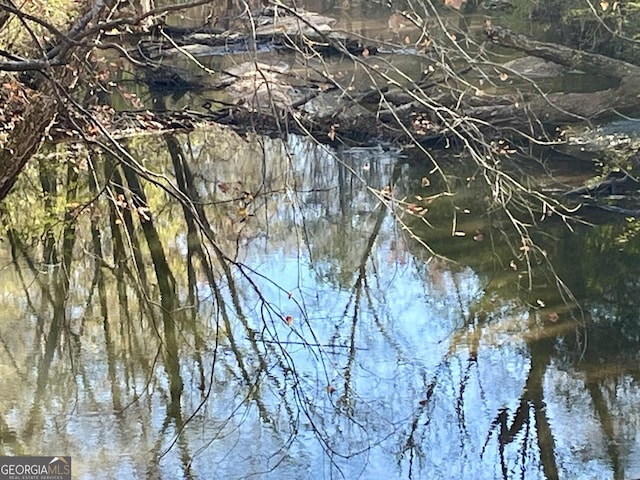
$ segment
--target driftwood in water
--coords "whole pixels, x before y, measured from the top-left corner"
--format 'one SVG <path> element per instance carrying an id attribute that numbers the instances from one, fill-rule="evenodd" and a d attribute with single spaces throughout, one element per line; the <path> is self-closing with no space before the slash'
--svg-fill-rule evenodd
<path id="1" fill-rule="evenodd" d="M 198 53 L 210 52 L 212 54 L 235 54 L 276 49 L 297 49 L 302 52 L 310 52 L 327 56 L 338 54 L 360 55 L 365 51 L 372 55 L 376 53 L 377 47 L 374 42 L 364 43 L 362 39 L 350 37 L 344 33 L 332 29 L 335 19 L 300 9 L 278 8 L 265 8 L 253 15 L 234 25 L 234 29 L 226 30 L 210 26 L 197 27 L 192 29 L 167 25 L 159 25 L 153 30 L 156 40 L 139 42 L 138 49 L 148 58 L 154 59 L 185 47 L 191 48 L 195 45 L 203 46 Z"/>
<path id="2" fill-rule="evenodd" d="M 290 84 L 290 73 L 272 72 L 272 67 L 258 64 L 236 75 L 231 85 L 226 85 L 222 78 L 208 88 L 227 89 L 237 101 L 212 114 L 240 129 L 250 126 L 277 129 L 287 124 L 289 131 L 312 132 L 325 141 L 365 138 L 406 139 L 410 133 L 421 142 L 431 142 L 452 134 L 446 124 L 455 124 L 459 117 L 471 118 L 485 124 L 482 128 L 492 130 L 498 135 L 511 131 L 541 134 L 542 124 L 555 125 L 632 111 L 638 107 L 640 91 L 640 67 L 600 55 L 583 52 L 559 45 L 539 42 L 497 27 L 489 27 L 486 31 L 487 38 L 493 43 L 512 48 L 566 68 L 615 79 L 616 86 L 605 90 L 586 93 L 562 92 L 543 94 L 536 91 L 489 95 L 460 94 L 454 90 L 439 88 L 439 82 L 417 77 L 411 85 L 382 86 L 375 90 L 346 92 L 328 79 L 326 86 Z M 193 44 L 232 51 L 272 48 L 299 49 L 312 49 L 315 55 L 329 55 L 336 52 L 362 60 L 377 52 L 375 45 L 366 46 L 359 40 L 354 40 L 332 30 L 333 19 L 300 10 L 267 11 L 253 19 L 251 33 L 231 32 L 188 35 L 172 40 L 183 49 L 193 48 Z M 335 106 L 320 112 L 308 107 L 307 102 L 329 97 L 324 103 Z M 443 106 L 442 112 L 451 111 L 451 119 L 433 118 L 433 105 Z M 461 77 L 472 68 L 463 66 L 457 74 Z M 513 72 L 507 63 L 504 70 Z"/>
<path id="3" fill-rule="evenodd" d="M 497 106 L 489 112 L 485 109 L 469 110 L 470 115 L 476 115 L 483 119 L 498 121 L 532 115 L 545 123 L 556 124 L 599 118 L 636 111 L 640 102 L 640 67 L 626 62 L 601 55 L 585 52 L 559 45 L 534 41 L 503 28 L 489 27 L 486 31 L 487 38 L 494 43 L 520 51 L 564 66 L 572 70 L 578 70 L 594 76 L 607 77 L 616 80 L 618 86 L 604 90 L 586 93 L 559 92 L 546 95 L 530 95 L 526 102 L 521 102 L 518 107 L 514 105 Z"/>
<path id="4" fill-rule="evenodd" d="M 602 178 L 589 184 L 570 190 L 564 194 L 567 196 L 584 196 L 596 198 L 601 196 L 612 195 L 626 195 L 630 193 L 637 192 L 640 188 L 640 150 L 627 159 L 625 168 L 618 168 L 610 172 Z"/>
<path id="5" fill-rule="evenodd" d="M 585 195 L 590 196 L 613 195 L 621 195 L 638 190 L 640 186 L 640 181 L 626 172 L 622 171 L 610 172 L 603 180 L 591 185 L 587 185 L 573 189 L 565 193 L 566 196 L 578 196 Z"/>

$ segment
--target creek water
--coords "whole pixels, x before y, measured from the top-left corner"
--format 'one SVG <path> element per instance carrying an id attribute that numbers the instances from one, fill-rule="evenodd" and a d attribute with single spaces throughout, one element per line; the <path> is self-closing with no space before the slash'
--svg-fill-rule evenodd
<path id="1" fill-rule="evenodd" d="M 0 299 L 2 450 L 4 454 L 72 454 L 76 478 L 633 478 L 640 475 L 638 398 L 637 241 L 623 242 L 629 233 L 624 222 L 569 229 L 560 221 L 548 220 L 540 239 L 558 277 L 551 276 L 545 264 L 533 265 L 533 286 L 529 288 L 527 266 L 499 216 L 487 214 L 479 189 L 462 182 L 457 195 L 430 199 L 441 187 L 436 178 L 427 186 L 425 166 L 393 149 L 363 148 L 335 151 L 294 136 L 288 141 L 238 137 L 227 130 L 207 129 L 171 137 L 183 149 L 218 249 L 233 263 L 216 259 L 217 251 L 190 234 L 181 204 L 147 188 L 148 203 L 157 235 L 153 242 L 136 227 L 126 239 L 124 224 L 115 220 L 107 200 L 73 218 L 74 233 L 42 221 L 53 213 L 24 206 L 17 200 L 35 198 L 37 181 L 24 182 L 12 205 L 12 230 L 1 242 Z M 147 137 L 130 144 L 150 170 L 175 174 L 166 145 Z M 371 193 L 392 183 L 394 199 L 410 198 L 428 210 L 422 215 L 409 214 Z M 54 254 L 33 234 L 46 226 L 53 237 L 74 239 Z M 577 302 L 563 298 L 557 280 L 562 280 Z M 194 253 L 202 244 L 209 262 L 205 268 Z M 161 278 L 173 279 L 168 292 Z"/>

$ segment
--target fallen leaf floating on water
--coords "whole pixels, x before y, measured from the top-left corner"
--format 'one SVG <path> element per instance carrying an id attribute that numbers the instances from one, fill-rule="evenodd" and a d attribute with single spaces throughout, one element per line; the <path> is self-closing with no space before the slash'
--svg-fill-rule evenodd
<path id="1" fill-rule="evenodd" d="M 444 5 L 453 8 L 457 10 L 460 10 L 462 6 L 465 2 L 465 0 L 445 0 Z"/>
<path id="2" fill-rule="evenodd" d="M 550 312 L 548 316 L 549 321 L 554 323 L 558 321 L 559 320 L 559 316 L 558 313 L 554 312 Z"/>
<path id="3" fill-rule="evenodd" d="M 418 215 L 423 215 L 427 212 L 425 208 L 415 204 L 409 204 L 407 205 L 407 209 L 411 214 Z"/>
<path id="4" fill-rule="evenodd" d="M 422 187 L 426 187 L 430 186 L 430 180 L 429 178 L 425 176 L 426 177 L 422 177 L 421 181 Z"/>
<path id="5" fill-rule="evenodd" d="M 611 5 L 611 11 L 614 12 L 616 11 L 619 5 L 619 2 L 613 2 L 613 4 L 612 4 L 608 1 L 601 1 L 600 3 L 600 7 L 603 11 L 607 11 L 610 5 Z"/>

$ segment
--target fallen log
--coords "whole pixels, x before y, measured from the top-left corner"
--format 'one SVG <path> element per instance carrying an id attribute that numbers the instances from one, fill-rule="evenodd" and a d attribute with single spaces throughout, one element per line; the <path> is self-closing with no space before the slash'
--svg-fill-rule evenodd
<path id="1" fill-rule="evenodd" d="M 476 115 L 480 118 L 495 121 L 514 118 L 524 114 L 530 114 L 546 124 L 559 124 L 570 122 L 608 118 L 636 111 L 640 100 L 640 67 L 626 62 L 601 55 L 582 51 L 560 45 L 534 41 L 523 35 L 516 34 L 507 29 L 493 26 L 489 24 L 485 31 L 488 40 L 495 44 L 517 50 L 567 67 L 572 70 L 579 70 L 591 75 L 614 78 L 618 83 L 616 87 L 594 92 L 583 93 L 565 92 L 531 95 L 518 105 L 498 106 L 488 114 L 480 110 L 470 110 L 470 115 Z"/>

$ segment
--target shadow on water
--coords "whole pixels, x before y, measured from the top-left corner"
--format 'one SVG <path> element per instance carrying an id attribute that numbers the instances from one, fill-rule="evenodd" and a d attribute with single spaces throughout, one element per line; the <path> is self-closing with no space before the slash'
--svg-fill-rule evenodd
<path id="1" fill-rule="evenodd" d="M 64 453 L 73 455 L 79 478 L 212 478 L 312 478 L 633 478 L 640 475 L 637 404 L 637 346 L 638 250 L 632 224 L 577 225 L 575 233 L 552 217 L 536 232 L 545 254 L 527 258 L 518 238 L 512 238 L 500 213 L 491 209 L 484 187 L 461 164 L 447 184 L 430 174 L 431 167 L 390 150 L 367 148 L 334 151 L 295 137 L 283 141 L 208 129 L 131 140 L 128 147 L 144 160 L 143 170 L 158 173 L 139 177 L 140 166 L 130 166 L 84 145 L 51 145 L 43 155 L 75 155 L 78 161 L 66 170 L 35 161 L 3 208 L 1 343 L 0 429 L 2 454 Z"/>

